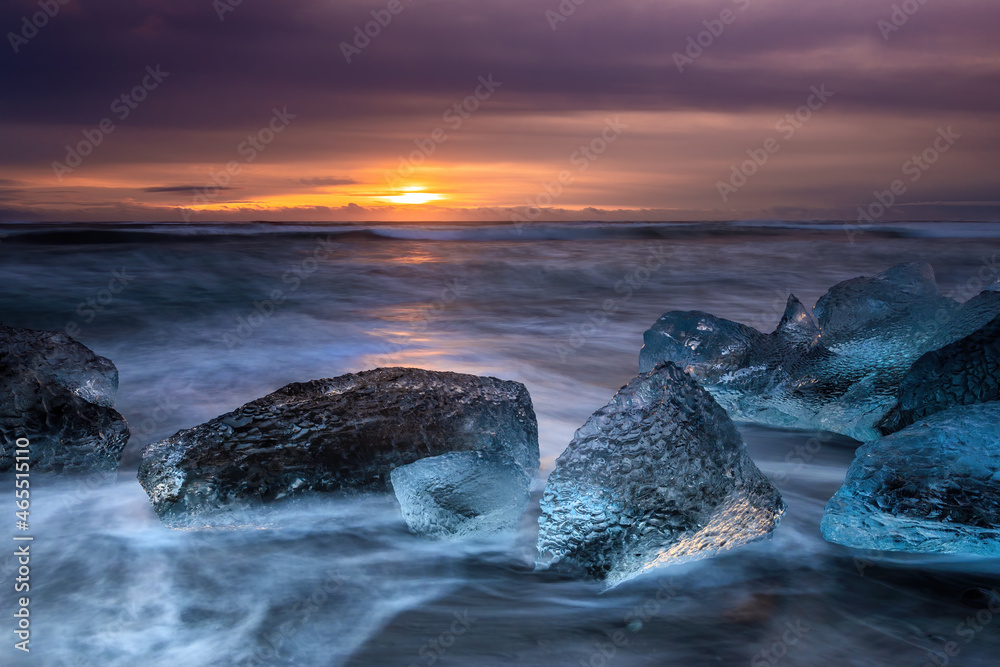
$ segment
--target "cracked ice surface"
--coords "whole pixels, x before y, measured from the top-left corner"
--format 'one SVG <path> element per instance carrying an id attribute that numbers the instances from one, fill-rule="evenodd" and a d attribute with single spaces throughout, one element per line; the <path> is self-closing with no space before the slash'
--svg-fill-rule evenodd
<path id="1" fill-rule="evenodd" d="M 541 503 L 538 544 L 539 565 L 582 571 L 613 586 L 662 564 L 700 558 L 770 536 L 785 508 L 778 492 L 750 459 L 741 437 L 724 409 L 688 375 L 670 363 L 636 377 L 579 429 L 549 477 Z"/>
<path id="2" fill-rule="evenodd" d="M 920 357 L 907 373 L 901 384 L 898 404 L 879 425 L 884 433 L 894 432 L 919 420 L 956 405 L 966 405 L 1000 400 L 1000 316 L 971 335 Z"/>
<path id="3" fill-rule="evenodd" d="M 855 548 L 915 552 L 966 553 L 1000 557 L 1000 449 L 996 446 L 1000 431 L 1000 401 L 950 408 L 886 437 L 867 443 L 858 449 L 844 484 L 827 505 L 822 523 L 822 531 L 827 540 Z"/>

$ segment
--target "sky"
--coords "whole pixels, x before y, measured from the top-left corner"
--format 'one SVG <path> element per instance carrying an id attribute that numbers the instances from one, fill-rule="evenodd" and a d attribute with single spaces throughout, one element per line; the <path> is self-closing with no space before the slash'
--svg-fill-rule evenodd
<path id="1" fill-rule="evenodd" d="M 0 221 L 185 221 L 722 220 L 747 219 L 1000 220 L 1000 4 L 993 0 L 345 0 L 5 0 L 0 3 L 0 81 Z"/>

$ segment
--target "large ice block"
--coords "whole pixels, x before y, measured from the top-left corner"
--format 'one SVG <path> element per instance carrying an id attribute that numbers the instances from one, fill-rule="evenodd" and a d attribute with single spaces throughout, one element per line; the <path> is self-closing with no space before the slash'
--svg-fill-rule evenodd
<path id="1" fill-rule="evenodd" d="M 613 586 L 659 565 L 699 558 L 770 536 L 785 508 L 777 490 L 750 459 L 742 439 L 728 415 L 698 383 L 672 363 L 637 376 L 578 430 L 570 444 L 558 459 L 544 490 L 539 521 L 538 566 L 579 571 Z"/>
<path id="2" fill-rule="evenodd" d="M 1000 401 L 980 404 L 954 407 L 917 422 L 896 433 L 868 443 L 858 449 L 844 484 L 827 505 L 822 522 L 822 533 L 827 540 L 856 548 L 889 551 L 963 553 L 1000 557 L 1000 449 L 996 446 L 1000 433 Z"/>
<path id="3" fill-rule="evenodd" d="M 929 264 L 903 264 L 870 278 L 856 278 L 838 284 L 819 300 L 814 310 L 816 320 L 792 294 L 789 298 L 786 311 L 776 331 L 766 335 L 744 325 L 699 312 L 672 311 L 663 315 L 644 335 L 644 345 L 640 354 L 640 371 L 647 371 L 663 361 L 673 361 L 699 379 L 735 420 L 771 426 L 837 432 L 865 441 L 882 434 L 877 425 L 896 404 L 899 385 L 911 365 L 923 354 L 971 334 L 1000 314 L 1000 293 L 991 288 L 962 304 L 940 294 Z"/>
<path id="4" fill-rule="evenodd" d="M 15 461 L 14 451 L 18 438 L 27 438 L 31 473 L 107 473 L 114 476 L 129 435 L 126 419 L 113 409 L 118 388 L 118 372 L 113 363 L 63 334 L 15 328 L 0 324 L 0 472 L 13 470 Z"/>
<path id="5" fill-rule="evenodd" d="M 295 383 L 208 422 L 144 448 L 138 476 L 161 520 L 172 525 L 211 524 L 231 514 L 230 510 L 258 506 L 308 492 L 359 491 L 388 491 L 391 470 L 424 458 L 456 451 L 477 451 L 508 456 L 529 475 L 536 473 L 539 463 L 537 424 L 527 390 L 521 383 L 463 374 L 403 368 L 384 368 L 327 379 Z"/>

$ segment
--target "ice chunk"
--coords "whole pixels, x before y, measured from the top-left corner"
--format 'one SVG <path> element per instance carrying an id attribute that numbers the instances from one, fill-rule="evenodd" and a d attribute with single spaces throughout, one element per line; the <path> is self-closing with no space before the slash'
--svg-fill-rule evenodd
<path id="1" fill-rule="evenodd" d="M 879 361 L 878 356 L 900 349 L 904 351 L 923 346 L 934 334 L 935 330 L 930 326 L 938 316 L 951 316 L 959 306 L 957 302 L 940 294 L 932 267 L 924 262 L 897 265 L 873 277 L 858 277 L 837 284 L 819 299 L 815 307 L 824 346 L 832 351 L 848 353 Z"/>
<path id="2" fill-rule="evenodd" d="M 539 464 L 537 425 L 528 392 L 521 383 L 463 374 L 401 368 L 385 368 L 332 378 L 292 384 L 206 423 L 145 447 L 138 477 L 160 518 L 169 525 L 210 524 L 228 521 L 229 510 L 255 507 L 307 492 L 360 491 L 388 491 L 391 469 L 425 458 L 455 451 L 477 451 L 508 456 L 528 474 L 535 474 Z"/>
<path id="3" fill-rule="evenodd" d="M 827 540 L 856 548 L 890 551 L 964 553 L 1000 557 L 1000 450 L 997 446 L 1000 421 L 1000 402 L 950 408 L 886 437 L 867 443 L 858 449 L 843 486 L 828 503 L 822 522 L 822 533 Z"/>
<path id="4" fill-rule="evenodd" d="M 808 350 L 818 343 L 821 333 L 819 326 L 809 311 L 794 295 L 790 295 L 786 303 L 786 308 L 773 337 L 782 341 L 786 346 L 797 349 Z"/>
<path id="5" fill-rule="evenodd" d="M 988 290 L 961 305 L 938 292 L 930 265 L 906 263 L 871 278 L 857 278 L 835 285 L 816 305 L 817 322 L 794 296 L 790 296 L 785 313 L 775 332 L 766 335 L 744 325 L 698 312 L 668 312 L 645 333 L 639 369 L 646 372 L 664 360 L 673 361 L 694 375 L 735 419 L 771 426 L 834 431 L 865 441 L 881 435 L 876 426 L 896 403 L 899 384 L 912 363 L 925 353 L 970 334 L 1000 314 L 1000 292 Z"/>
<path id="6" fill-rule="evenodd" d="M 578 569 L 613 586 L 659 565 L 710 556 L 720 551 L 768 537 L 778 523 L 785 506 L 777 490 L 750 459 L 740 435 L 726 413 L 694 379 L 669 362 L 632 380 L 603 408 L 597 411 L 577 432 L 548 479 L 541 504 L 538 544 L 538 566 Z"/>
<path id="7" fill-rule="evenodd" d="M 480 451 L 451 453 L 427 458 L 394 469 L 391 473 L 391 481 L 405 521 L 413 532 L 435 538 L 469 535 L 487 535 L 515 530 L 528 505 L 530 478 L 523 468 L 506 456 L 488 455 Z"/>
<path id="8" fill-rule="evenodd" d="M 902 381 L 899 394 L 899 403 L 879 425 L 884 434 L 894 432 L 924 418 L 953 406 L 964 405 L 1000 400 L 1000 316 L 976 332 L 936 351 L 929 352 L 917 360 Z"/>
<path id="9" fill-rule="evenodd" d="M 45 473 L 105 472 L 115 475 L 129 432 L 125 419 L 113 409 L 118 387 L 118 373 L 113 363 L 63 334 L 15 328 L 0 324 L 0 468 L 0 472 L 14 468 L 14 448 L 18 438 L 26 437 L 30 440 L 29 461 L 32 472 Z"/>
<path id="10" fill-rule="evenodd" d="M 697 378 L 735 420 L 784 427 L 811 428 L 815 420 L 831 416 L 823 411 L 824 394 L 837 391 L 823 379 L 809 375 L 808 371 L 829 364 L 835 356 L 819 344 L 820 331 L 807 310 L 795 296 L 791 295 L 778 328 L 773 334 L 766 335 L 744 325 L 698 312 L 669 312 L 662 316 L 644 336 L 644 346 L 640 354 L 640 371 L 648 371 L 664 360 L 672 361 Z"/>

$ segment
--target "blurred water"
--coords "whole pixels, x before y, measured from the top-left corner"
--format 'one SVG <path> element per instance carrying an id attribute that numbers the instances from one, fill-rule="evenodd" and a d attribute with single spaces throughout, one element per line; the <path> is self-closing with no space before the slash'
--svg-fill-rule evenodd
<path id="1" fill-rule="evenodd" d="M 774 539 L 719 558 L 667 569 L 599 596 L 596 586 L 531 573 L 537 500 L 514 542 L 430 543 L 408 535 L 391 498 L 333 501 L 288 508 L 282 529 L 206 532 L 168 531 L 160 526 L 133 474 L 140 446 L 221 414 L 285 384 L 384 365 L 407 365 L 491 375 L 526 383 L 538 414 L 544 476 L 579 425 L 635 373 L 642 332 L 667 309 L 699 309 L 769 330 L 777 324 L 789 291 L 809 305 L 840 279 L 873 274 L 902 261 L 929 260 L 944 291 L 966 299 L 1000 247 L 995 225 L 901 225 L 868 231 L 851 243 L 839 225 L 740 224 L 736 225 L 545 225 L 517 230 L 508 225 L 329 227 L 254 225 L 8 226 L 0 246 L 0 321 L 16 326 L 74 331 L 77 338 L 118 365 L 121 381 L 118 406 L 134 430 L 119 482 L 111 486 L 77 480 L 47 485 L 33 495 L 32 664 L 135 665 L 303 664 L 308 665 L 633 665 L 923 665 L 952 641 L 961 652 L 930 664 L 997 664 L 1000 622 L 958 626 L 990 603 L 980 589 L 1000 588 L 1000 565 L 978 559 L 913 557 L 857 552 L 824 542 L 818 532 L 822 507 L 842 481 L 856 442 L 827 435 L 744 428 L 753 457 L 781 490 L 790 508 Z M 11 642 L 0 646 L 0 664 L 29 664 Z M 0 597 L 0 616 L 10 618 L 13 593 Z M 0 557 L 3 581 L 11 581 L 10 558 Z"/>

